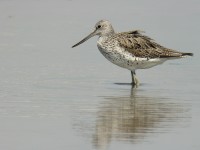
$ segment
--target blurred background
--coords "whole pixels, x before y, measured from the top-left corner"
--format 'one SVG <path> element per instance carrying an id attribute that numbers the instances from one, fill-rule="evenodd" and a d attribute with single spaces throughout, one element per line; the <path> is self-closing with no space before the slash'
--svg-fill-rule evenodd
<path id="1" fill-rule="evenodd" d="M 200 76 L 199 44 L 200 22 L 200 1 L 196 0 L 157 0 L 149 1 L 145 0 L 111 1 L 102 0 L 98 1 L 86 0 L 82 1 L 70 0 L 0 0 L 0 123 L 0 149 L 9 150 L 53 150 L 68 149 L 72 150 L 85 149 L 101 149 L 118 150 L 122 149 L 157 150 L 178 150 L 195 150 L 200 149 L 199 139 L 200 115 Z M 137 70 L 137 76 L 142 84 L 136 89 L 127 84 L 131 82 L 130 74 L 128 70 L 115 66 L 106 60 L 99 52 L 96 45 L 97 37 L 92 38 L 80 46 L 73 49 L 71 47 L 92 31 L 96 22 L 104 18 L 111 22 L 116 32 L 140 29 L 146 31 L 146 34 L 162 45 L 180 51 L 194 53 L 194 57 L 170 61 L 154 68 L 143 70 Z"/>

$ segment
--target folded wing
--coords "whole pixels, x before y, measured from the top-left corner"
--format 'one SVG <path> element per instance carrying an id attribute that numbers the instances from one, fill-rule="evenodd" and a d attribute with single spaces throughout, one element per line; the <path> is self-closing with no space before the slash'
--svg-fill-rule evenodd
<path id="1" fill-rule="evenodd" d="M 168 58 L 172 57 L 172 58 L 176 57 L 179 58 L 187 55 L 191 56 L 194 54 L 190 53 L 186 53 L 180 52 L 170 49 L 164 47 L 154 42 L 153 39 L 149 38 L 149 37 L 142 34 L 142 31 L 136 30 L 134 31 L 133 31 L 118 33 L 117 38 L 117 39 L 119 46 L 123 48 L 127 51 L 133 54 L 134 56 L 142 58 L 150 58 L 148 59 L 155 58 Z"/>

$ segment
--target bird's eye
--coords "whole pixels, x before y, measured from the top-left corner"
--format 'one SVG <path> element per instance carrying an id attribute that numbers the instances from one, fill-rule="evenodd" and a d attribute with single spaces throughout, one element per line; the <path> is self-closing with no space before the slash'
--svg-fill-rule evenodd
<path id="1" fill-rule="evenodd" d="M 101 25 L 98 25 L 97 28 L 101 28 Z"/>

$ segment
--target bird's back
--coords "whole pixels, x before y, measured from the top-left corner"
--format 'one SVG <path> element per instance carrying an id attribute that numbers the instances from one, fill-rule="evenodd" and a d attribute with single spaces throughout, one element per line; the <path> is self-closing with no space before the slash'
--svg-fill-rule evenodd
<path id="1" fill-rule="evenodd" d="M 191 56 L 193 55 L 192 53 L 188 53 L 178 52 L 178 51 L 163 47 L 152 40 L 152 39 L 145 35 L 141 34 L 141 31 L 135 30 L 136 31 L 124 32 L 115 34 L 117 40 L 120 47 L 124 48 L 124 49 L 132 54 L 137 57 L 146 58 L 148 57 L 149 59 L 156 58 L 169 58 L 167 59 L 174 58 L 179 58 L 187 55 Z"/>

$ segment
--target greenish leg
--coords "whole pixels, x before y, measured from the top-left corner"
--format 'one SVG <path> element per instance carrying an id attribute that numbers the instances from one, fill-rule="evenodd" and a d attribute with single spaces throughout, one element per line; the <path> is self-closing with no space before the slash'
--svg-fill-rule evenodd
<path id="1" fill-rule="evenodd" d="M 139 85 L 139 81 L 136 77 L 136 75 L 135 70 L 133 71 L 131 71 L 132 81 L 132 85 L 136 86 Z"/>

